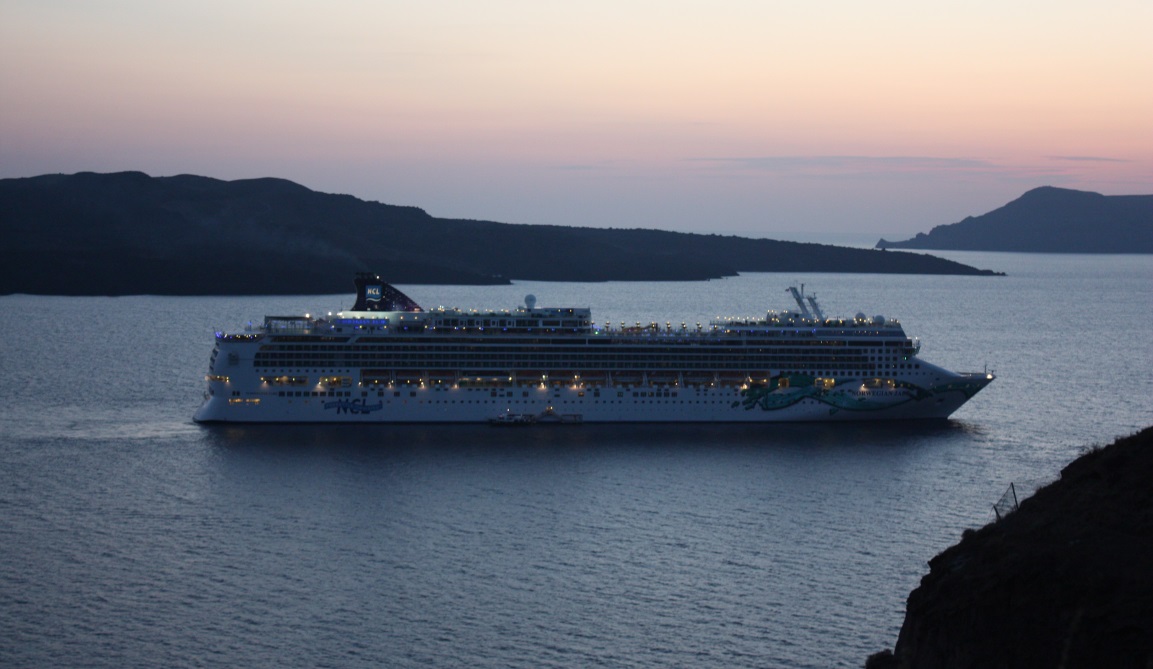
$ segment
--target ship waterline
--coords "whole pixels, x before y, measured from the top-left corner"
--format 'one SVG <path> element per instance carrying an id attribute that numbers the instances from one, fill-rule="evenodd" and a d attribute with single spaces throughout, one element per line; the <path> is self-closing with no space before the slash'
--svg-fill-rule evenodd
<path id="1" fill-rule="evenodd" d="M 199 422 L 490 422 L 494 417 L 568 415 L 586 422 L 759 422 L 945 419 L 995 378 L 992 373 L 955 373 L 919 359 L 920 342 L 907 336 L 898 320 L 861 314 L 849 319 L 825 317 L 814 296 L 789 288 L 797 308 L 755 319 L 718 319 L 707 324 L 667 323 L 595 325 L 589 308 L 537 307 L 531 294 L 520 308 L 497 311 L 446 309 L 426 310 L 375 275 L 361 274 L 356 279 L 357 299 L 353 309 L 324 318 L 305 316 L 267 316 L 263 324 L 238 333 L 216 333 L 204 402 L 194 416 Z"/>

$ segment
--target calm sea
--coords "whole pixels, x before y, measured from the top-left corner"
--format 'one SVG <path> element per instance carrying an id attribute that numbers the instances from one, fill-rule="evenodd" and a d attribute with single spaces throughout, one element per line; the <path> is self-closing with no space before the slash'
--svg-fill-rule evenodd
<path id="1" fill-rule="evenodd" d="M 513 307 L 529 292 L 544 306 L 590 306 L 597 322 L 696 322 L 790 307 L 784 288 L 803 281 L 830 313 L 894 316 L 923 341 L 923 358 L 960 371 L 995 370 L 999 378 L 946 423 L 934 425 L 599 426 L 503 431 L 481 426 L 195 426 L 214 329 L 235 329 L 269 314 L 316 313 L 350 306 L 350 296 L 250 298 L 100 298 L 0 297 L 0 664 L 5 667 L 860 667 L 869 654 L 894 644 L 907 596 L 927 569 L 926 560 L 994 517 L 991 506 L 1013 481 L 1025 488 L 1047 482 L 1084 449 L 1153 423 L 1153 257 L 952 253 L 950 258 L 1010 273 L 1004 278 L 762 273 L 703 283 L 521 283 L 503 288 L 401 286 L 424 306 Z"/>

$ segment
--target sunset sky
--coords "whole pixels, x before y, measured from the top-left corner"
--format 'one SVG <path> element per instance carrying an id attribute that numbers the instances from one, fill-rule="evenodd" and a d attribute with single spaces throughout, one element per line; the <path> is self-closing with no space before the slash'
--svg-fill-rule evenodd
<path id="1" fill-rule="evenodd" d="M 157 176 L 191 173 L 225 179 L 278 176 L 318 190 L 422 208 L 435 216 L 598 227 L 639 227 L 771 237 L 843 233 L 899 238 L 994 209 L 1036 186 L 1051 185 L 1115 194 L 1153 194 L 1153 4 L 1150 0 L 784 1 L 552 0 L 326 0 L 0 0 L 0 178 L 89 171 L 139 170 Z"/>

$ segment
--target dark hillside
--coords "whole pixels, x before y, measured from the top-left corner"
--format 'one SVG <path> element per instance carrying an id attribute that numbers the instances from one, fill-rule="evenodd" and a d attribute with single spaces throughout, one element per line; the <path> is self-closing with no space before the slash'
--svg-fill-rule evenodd
<path id="1" fill-rule="evenodd" d="M 960 542 L 929 561 L 930 571 L 908 598 L 906 618 L 893 652 L 875 655 L 866 666 L 876 668 L 985 668 L 989 667 L 1144 668 L 1153 666 L 1153 484 L 1153 427 L 1101 449 L 1093 449 L 1064 468 L 1058 481 L 1040 490 L 1003 519 L 976 531 L 967 531 Z"/>
<path id="2" fill-rule="evenodd" d="M 504 283 L 512 279 L 571 281 L 642 280 L 696 280 L 730 276 L 742 271 L 922 273 L 927 274 L 992 274 L 968 266 L 926 255 L 638 229 L 612 230 L 433 218 L 421 209 L 363 201 L 347 195 L 319 193 L 285 180 L 268 178 L 227 182 L 193 175 L 156 178 L 137 172 L 109 174 L 86 173 L 0 180 L 0 293 L 67 294 L 311 294 L 343 292 L 356 271 L 375 271 L 391 282 L 446 284 Z"/>

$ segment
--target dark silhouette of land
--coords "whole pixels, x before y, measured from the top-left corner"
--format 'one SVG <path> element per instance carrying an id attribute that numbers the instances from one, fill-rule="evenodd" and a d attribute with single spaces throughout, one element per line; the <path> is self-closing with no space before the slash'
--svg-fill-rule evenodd
<path id="1" fill-rule="evenodd" d="M 228 181 L 190 175 L 156 178 L 135 171 L 110 174 L 85 173 L 0 180 L 0 294 L 21 293 L 87 295 L 163 294 L 328 294 L 345 292 L 356 271 L 374 271 L 390 282 L 434 284 L 497 284 L 513 279 L 563 281 L 651 280 L 701 280 L 759 271 L 989 275 L 994 273 L 928 255 L 713 235 L 691 234 L 642 229 L 597 229 L 434 218 L 418 208 L 363 201 L 348 195 L 318 193 L 289 181 L 270 178 Z"/>
<path id="2" fill-rule="evenodd" d="M 1088 667 L 1139 668 L 1153 667 L 1153 485 L 1153 427 L 1102 448 L 1093 448 L 1063 469 L 1059 479 L 1020 503 L 1019 509 L 983 529 L 966 531 L 960 542 L 929 561 L 930 571 L 908 598 L 906 616 L 894 649 L 869 657 L 866 668 Z"/>
<path id="3" fill-rule="evenodd" d="M 1017 200 L 984 215 L 966 218 L 960 222 L 934 227 L 928 234 L 920 233 L 907 241 L 891 242 L 881 238 L 876 248 L 1061 253 L 1153 253 L 1153 195 L 1107 196 L 1096 193 L 1043 186 L 1027 192 Z"/>

